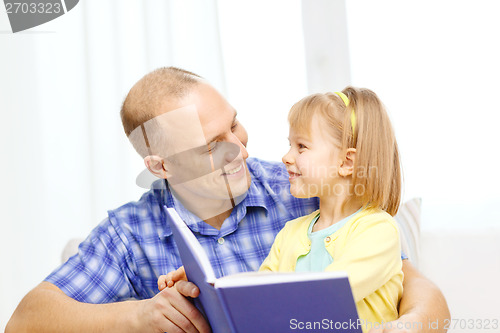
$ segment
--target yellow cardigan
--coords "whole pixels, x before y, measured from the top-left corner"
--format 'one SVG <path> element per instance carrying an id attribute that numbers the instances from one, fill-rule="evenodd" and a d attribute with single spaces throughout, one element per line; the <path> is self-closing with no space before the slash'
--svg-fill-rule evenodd
<path id="1" fill-rule="evenodd" d="M 324 270 L 328 271 L 339 270 L 347 272 L 360 319 L 365 323 L 364 330 L 368 330 L 372 327 L 376 327 L 374 323 L 388 322 L 398 318 L 397 306 L 403 291 L 402 283 L 403 277 L 399 235 L 396 223 L 388 213 L 379 209 L 364 209 L 354 216 L 341 228 L 325 239 L 325 245 L 327 250 L 333 258 L 333 262 Z M 297 260 L 300 256 L 308 253 L 310 249 L 310 241 L 307 235 L 308 226 L 318 211 L 309 215 L 298 218 L 287 223 L 277 236 L 269 254 L 260 268 L 261 271 L 294 272 Z"/>

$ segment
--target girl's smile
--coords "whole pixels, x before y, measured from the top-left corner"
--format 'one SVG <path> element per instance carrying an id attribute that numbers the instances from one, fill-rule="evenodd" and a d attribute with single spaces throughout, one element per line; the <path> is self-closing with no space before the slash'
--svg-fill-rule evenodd
<path id="1" fill-rule="evenodd" d="M 289 180 L 291 181 L 301 176 L 301 174 L 293 172 L 289 170 L 288 169 L 289 176 Z"/>

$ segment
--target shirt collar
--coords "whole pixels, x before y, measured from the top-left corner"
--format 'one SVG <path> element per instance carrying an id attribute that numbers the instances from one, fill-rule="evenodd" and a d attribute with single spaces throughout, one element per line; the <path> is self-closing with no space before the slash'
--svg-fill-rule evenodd
<path id="1" fill-rule="evenodd" d="M 166 181 L 164 183 L 166 187 L 164 198 L 165 207 L 171 207 L 175 209 L 181 218 L 188 226 L 192 231 L 208 236 L 222 236 L 230 233 L 236 230 L 238 224 L 246 215 L 249 207 L 261 207 L 265 209 L 267 215 L 266 197 L 270 196 L 270 194 L 262 184 L 252 176 L 250 186 L 245 197 L 240 203 L 236 205 L 231 214 L 224 222 L 224 223 L 219 231 L 206 223 L 197 216 L 184 207 L 184 206 L 172 193 Z M 173 234 L 166 220 L 166 213 L 163 214 L 165 221 L 165 227 L 161 237 L 168 237 Z"/>

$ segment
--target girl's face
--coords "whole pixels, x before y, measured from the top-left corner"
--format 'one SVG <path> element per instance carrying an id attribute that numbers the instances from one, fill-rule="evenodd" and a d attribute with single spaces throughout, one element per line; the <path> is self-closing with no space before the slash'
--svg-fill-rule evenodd
<path id="1" fill-rule="evenodd" d="M 289 174 L 290 190 L 292 195 L 299 198 L 320 197 L 334 194 L 338 185 L 339 177 L 339 168 L 342 162 L 340 155 L 340 144 L 331 136 L 327 132 L 328 130 L 316 115 L 312 120 L 311 125 L 310 134 L 304 133 L 300 133 L 290 128 L 289 136 L 290 148 L 289 152 L 283 156 L 282 160 L 286 167 Z"/>

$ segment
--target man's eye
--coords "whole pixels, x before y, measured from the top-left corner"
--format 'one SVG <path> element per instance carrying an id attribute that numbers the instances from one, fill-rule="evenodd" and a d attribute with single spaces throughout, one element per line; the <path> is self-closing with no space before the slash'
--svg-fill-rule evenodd
<path id="1" fill-rule="evenodd" d="M 306 146 L 302 144 L 298 144 L 298 148 L 301 149 L 303 149 L 308 148 Z"/>
<path id="2" fill-rule="evenodd" d="M 235 124 L 234 122 L 231 128 L 231 132 L 232 130 L 234 132 L 235 128 L 236 129 L 238 125 L 239 124 L 235 122 Z"/>
<path id="3" fill-rule="evenodd" d="M 207 145 L 207 153 L 212 153 L 216 150 L 217 146 L 217 142 L 213 142 Z"/>

